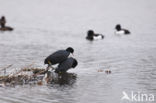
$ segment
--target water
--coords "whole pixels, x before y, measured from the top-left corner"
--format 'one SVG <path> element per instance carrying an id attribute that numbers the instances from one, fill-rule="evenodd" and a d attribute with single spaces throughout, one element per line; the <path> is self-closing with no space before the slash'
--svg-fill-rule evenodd
<path id="1" fill-rule="evenodd" d="M 156 0 L 80 0 L 32 0 L 0 0 L 0 15 L 5 15 L 7 20 L 7 25 L 14 27 L 14 32 L 0 32 L 0 68 L 4 67 L 10 64 L 13 64 L 12 68 L 7 69 L 8 73 L 14 68 L 20 68 L 26 65 L 28 65 L 34 62 L 36 67 L 44 67 L 43 62 L 46 56 L 59 49 L 64 49 L 71 45 L 75 50 L 74 57 L 78 59 L 79 64 L 76 68 L 69 71 L 69 73 L 75 73 L 77 78 L 75 80 L 72 84 L 67 84 L 63 86 L 56 85 L 50 86 L 42 85 L 44 86 L 34 86 L 27 85 L 21 86 L 17 86 L 13 88 L 6 87 L 4 88 L 0 88 L 0 102 L 3 103 L 125 103 L 124 101 L 120 100 L 122 96 L 122 91 L 131 92 L 131 91 L 138 92 L 138 91 L 149 94 L 151 93 L 156 96 L 156 37 L 155 33 L 156 31 Z M 85 40 L 86 33 L 88 29 L 93 29 L 98 33 L 103 33 L 106 39 L 92 42 Z M 117 23 L 121 23 L 124 27 L 129 29 L 132 33 L 131 35 L 123 36 L 119 37 L 114 35 L 114 28 Z M 104 72 L 98 72 L 99 69 L 106 70 L 108 69 L 112 71 L 111 75 Z"/>

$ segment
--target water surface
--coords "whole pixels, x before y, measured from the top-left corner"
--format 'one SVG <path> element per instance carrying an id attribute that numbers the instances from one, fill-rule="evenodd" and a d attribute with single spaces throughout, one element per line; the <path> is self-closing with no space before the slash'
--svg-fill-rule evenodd
<path id="1" fill-rule="evenodd" d="M 124 101 L 120 100 L 122 96 L 122 91 L 131 92 L 131 91 L 147 93 L 147 94 L 151 93 L 156 95 L 156 34 L 155 36 L 156 28 L 156 0 L 80 0 L 32 0 L 0 0 L 0 15 L 5 15 L 7 20 L 7 25 L 14 27 L 14 32 L 0 32 L 0 67 L 2 68 L 10 64 L 14 64 L 11 68 L 7 69 L 7 73 L 11 71 L 15 68 L 21 68 L 34 62 L 36 67 L 46 68 L 43 62 L 46 56 L 59 49 L 65 49 L 70 46 L 75 49 L 74 57 L 78 59 L 79 65 L 68 72 L 78 74 L 75 81 L 72 85 L 67 84 L 63 86 L 56 85 L 50 86 L 42 85 L 44 86 L 31 86 L 27 85 L 21 86 L 0 88 L 0 102 L 3 103 L 125 103 Z M 88 29 L 93 29 L 98 33 L 103 33 L 106 39 L 92 42 L 85 40 L 86 33 Z M 118 37 L 114 35 L 114 26 L 119 23 L 126 27 L 133 33 L 130 35 Z M 104 72 L 98 72 L 99 69 L 104 71 L 108 69 L 112 71 L 111 75 Z"/>

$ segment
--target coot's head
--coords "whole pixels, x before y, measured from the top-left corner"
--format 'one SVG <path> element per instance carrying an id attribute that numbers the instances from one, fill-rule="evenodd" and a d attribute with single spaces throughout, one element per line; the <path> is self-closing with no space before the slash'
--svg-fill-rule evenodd
<path id="1" fill-rule="evenodd" d="M 119 31 L 121 30 L 121 25 L 119 24 L 117 24 L 115 28 L 118 32 Z"/>
<path id="2" fill-rule="evenodd" d="M 72 68 L 75 68 L 78 64 L 77 60 L 75 58 L 72 66 Z"/>
<path id="3" fill-rule="evenodd" d="M 92 37 L 94 35 L 94 31 L 93 30 L 89 30 L 87 33 L 88 37 Z"/>
<path id="4" fill-rule="evenodd" d="M 71 47 L 69 47 L 65 50 L 73 54 L 74 53 L 74 49 Z"/>

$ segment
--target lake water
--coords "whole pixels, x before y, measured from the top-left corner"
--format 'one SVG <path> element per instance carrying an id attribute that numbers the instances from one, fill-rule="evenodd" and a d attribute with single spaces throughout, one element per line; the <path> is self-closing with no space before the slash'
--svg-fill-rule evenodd
<path id="1" fill-rule="evenodd" d="M 7 73 L 12 71 L 15 68 L 20 68 L 35 62 L 35 67 L 45 68 L 46 67 L 43 62 L 46 57 L 53 52 L 60 49 L 65 49 L 70 46 L 75 49 L 74 56 L 79 62 L 78 66 L 74 69 L 69 70 L 68 72 L 76 74 L 76 78 L 73 83 L 60 86 L 58 85 L 49 86 L 45 85 L 41 86 L 35 85 L 36 86 L 27 85 L 12 87 L 8 87 L 0 88 L 0 103 L 128 103 L 136 103 L 121 100 L 123 90 L 124 91 L 129 94 L 131 91 L 144 93 L 147 94 L 152 94 L 156 96 L 156 0 L 80 0 L 0 0 L 0 16 L 5 15 L 7 20 L 7 25 L 14 27 L 15 30 L 11 32 L 0 32 L 0 69 L 10 64 L 14 64 L 11 68 L 7 69 Z M 105 39 L 91 42 L 85 39 L 87 30 L 92 29 L 97 33 L 101 33 L 105 35 Z M 123 35 L 119 37 L 114 35 L 114 26 L 119 23 L 131 31 L 131 35 Z M 107 74 L 104 72 L 98 72 L 98 70 L 111 70 L 112 74 Z M 152 102 L 145 101 L 141 103 L 150 103 Z"/>

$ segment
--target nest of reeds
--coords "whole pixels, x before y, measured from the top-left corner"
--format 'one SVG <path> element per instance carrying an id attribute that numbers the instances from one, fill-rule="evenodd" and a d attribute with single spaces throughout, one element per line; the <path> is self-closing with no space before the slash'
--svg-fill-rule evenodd
<path id="1" fill-rule="evenodd" d="M 21 69 L 17 71 L 17 70 L 11 73 L 6 75 L 6 74 L 1 75 L 0 78 L 0 86 L 12 86 L 16 85 L 31 84 L 39 84 L 39 86 L 42 82 L 45 75 L 46 72 L 47 74 L 47 71 L 43 68 L 38 68 L 30 67 L 33 65 L 29 65 L 29 66 L 22 68 Z M 5 70 L 13 65 L 10 65 L 2 69 L 1 70 L 7 71 Z"/>
<path id="2" fill-rule="evenodd" d="M 29 84 L 33 85 L 38 84 L 36 85 L 51 84 L 67 85 L 71 85 L 74 84 L 75 81 L 77 77 L 77 75 L 73 73 L 56 73 L 53 71 L 47 71 L 46 69 L 42 68 L 40 68 L 32 67 L 32 65 L 28 65 L 30 66 L 27 66 L 18 70 L 16 70 L 13 72 L 9 74 L 1 75 L 0 78 L 0 87 L 10 86 L 23 85 Z M 4 70 L 5 71 L 6 69 L 11 67 L 13 65 L 10 65 L 0 70 Z"/>

